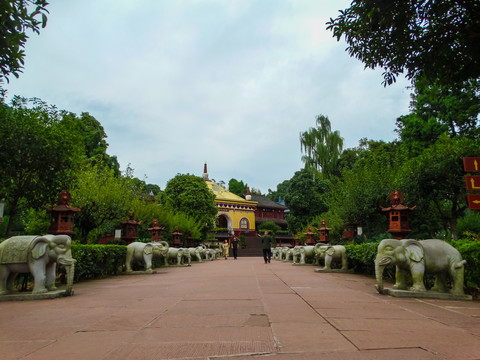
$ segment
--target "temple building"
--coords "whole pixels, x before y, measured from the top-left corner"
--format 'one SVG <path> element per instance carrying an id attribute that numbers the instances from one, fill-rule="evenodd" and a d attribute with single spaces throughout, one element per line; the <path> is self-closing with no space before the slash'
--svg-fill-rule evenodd
<path id="1" fill-rule="evenodd" d="M 246 199 L 228 191 L 220 185 L 212 181 L 208 178 L 207 165 L 206 163 L 204 166 L 204 172 L 202 176 L 208 187 L 215 195 L 215 203 L 218 209 L 217 222 L 217 227 L 229 229 L 226 236 L 238 235 L 243 234 L 247 236 L 255 236 L 255 212 L 257 208 L 257 202 Z"/>

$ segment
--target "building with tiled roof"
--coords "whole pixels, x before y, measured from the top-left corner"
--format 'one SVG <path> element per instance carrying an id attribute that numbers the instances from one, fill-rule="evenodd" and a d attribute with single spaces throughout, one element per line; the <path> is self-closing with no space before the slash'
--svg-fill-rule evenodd
<path id="1" fill-rule="evenodd" d="M 215 203 L 218 209 L 217 222 L 217 228 L 228 228 L 228 235 L 234 235 L 238 236 L 242 234 L 249 236 L 255 236 L 255 213 L 257 206 L 257 202 L 255 201 L 247 200 L 230 192 L 218 184 L 208 179 L 207 166 L 205 163 L 204 169 L 203 178 L 207 186 L 215 195 Z"/>

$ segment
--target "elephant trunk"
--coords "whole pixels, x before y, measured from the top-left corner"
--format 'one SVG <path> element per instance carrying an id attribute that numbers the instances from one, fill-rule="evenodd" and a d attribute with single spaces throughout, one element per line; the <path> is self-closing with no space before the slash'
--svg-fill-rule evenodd
<path id="1" fill-rule="evenodd" d="M 377 284 L 375 286 L 377 291 L 381 294 L 383 294 L 384 287 L 383 286 L 383 272 L 385 268 L 385 266 L 380 264 L 380 261 L 377 257 L 375 260 L 375 271 Z"/>
<path id="2" fill-rule="evenodd" d="M 66 283 L 65 295 L 67 296 L 71 296 L 74 294 L 73 290 L 74 270 L 74 265 L 75 261 L 74 261 L 69 265 L 65 266 L 66 271 L 67 285 Z"/>

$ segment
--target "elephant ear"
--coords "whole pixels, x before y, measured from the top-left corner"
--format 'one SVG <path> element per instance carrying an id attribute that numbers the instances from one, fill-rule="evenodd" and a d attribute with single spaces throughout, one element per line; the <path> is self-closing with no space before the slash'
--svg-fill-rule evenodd
<path id="1" fill-rule="evenodd" d="M 145 255 L 149 255 L 152 254 L 153 250 L 153 246 L 151 244 L 147 244 L 147 246 L 146 244 L 143 251 Z"/>
<path id="2" fill-rule="evenodd" d="M 47 248 L 49 244 L 47 239 L 43 238 L 38 238 L 40 239 L 36 240 L 31 250 L 32 258 L 36 260 L 46 254 Z"/>
<path id="3" fill-rule="evenodd" d="M 421 262 L 424 256 L 424 251 L 422 246 L 416 241 L 414 242 L 409 242 L 407 246 L 406 247 L 406 254 L 408 258 L 415 262 Z"/>
<path id="4" fill-rule="evenodd" d="M 329 247 L 326 252 L 326 254 L 330 255 L 328 256 L 333 256 L 334 252 L 335 254 L 335 249 L 333 247 Z"/>

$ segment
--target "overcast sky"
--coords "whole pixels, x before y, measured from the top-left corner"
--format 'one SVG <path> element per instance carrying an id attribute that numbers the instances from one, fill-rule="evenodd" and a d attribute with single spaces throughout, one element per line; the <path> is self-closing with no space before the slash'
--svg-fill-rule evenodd
<path id="1" fill-rule="evenodd" d="M 351 0 L 177 0 L 51 0 L 47 27 L 39 35 L 31 34 L 26 47 L 25 68 L 19 79 L 12 78 L 6 87 L 10 96 L 38 97 L 48 103 L 77 114 L 88 112 L 100 122 L 106 131 L 109 155 L 117 155 L 123 172 L 130 163 L 136 177 L 164 188 L 167 182 L 178 173 L 201 175 L 206 161 L 211 179 L 228 182 L 231 178 L 243 181 L 265 193 L 293 175 L 302 168 L 299 133 L 315 125 L 315 119 L 320 113 L 329 117 L 333 130 L 339 130 L 346 148 L 356 147 L 361 138 L 390 141 L 395 139 L 395 119 L 408 112 L 409 97 L 408 82 L 403 79 L 385 89 L 382 84 L 382 70 L 365 70 L 361 62 L 348 56 L 344 40 L 337 42 L 326 28 L 327 21 L 349 6 Z"/>

